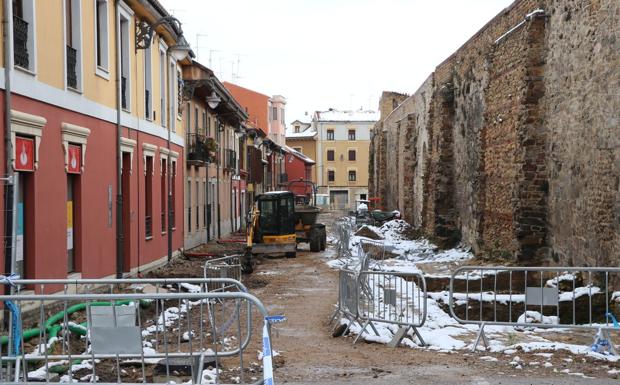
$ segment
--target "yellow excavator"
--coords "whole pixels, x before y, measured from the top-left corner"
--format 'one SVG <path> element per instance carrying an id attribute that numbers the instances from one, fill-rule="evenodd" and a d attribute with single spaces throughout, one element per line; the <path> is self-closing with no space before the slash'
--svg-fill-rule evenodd
<path id="1" fill-rule="evenodd" d="M 314 252 L 325 250 L 326 244 L 326 232 L 325 225 L 316 222 L 320 210 L 315 204 L 310 205 L 309 199 L 300 196 L 296 197 L 292 191 L 273 191 L 259 195 L 256 199 L 251 211 L 251 216 L 247 232 L 246 249 L 243 267 L 244 272 L 252 273 L 252 260 L 254 255 L 279 255 L 283 254 L 288 258 L 296 258 L 297 243 L 306 242 L 310 243 L 310 250 Z M 315 197 L 315 188 L 311 181 L 294 181 L 289 183 L 289 190 L 294 182 L 310 183 Z"/>

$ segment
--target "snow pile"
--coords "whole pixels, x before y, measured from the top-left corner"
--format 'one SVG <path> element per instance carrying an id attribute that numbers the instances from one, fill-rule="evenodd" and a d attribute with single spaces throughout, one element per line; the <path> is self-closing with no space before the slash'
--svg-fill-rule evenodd
<path id="1" fill-rule="evenodd" d="M 443 263 L 467 260 L 473 258 L 473 254 L 464 248 L 457 248 L 446 250 L 440 250 L 436 245 L 425 239 L 419 239 L 413 240 L 409 239 L 409 234 L 411 230 L 411 226 L 405 221 L 400 219 L 395 219 L 385 223 L 380 227 L 365 225 L 365 232 L 373 233 L 383 238 L 380 242 L 385 248 L 386 252 L 398 259 L 416 263 Z M 373 239 L 363 236 L 351 235 L 350 240 L 350 249 L 354 255 L 362 243 Z"/>
<path id="2" fill-rule="evenodd" d="M 358 235 L 351 235 L 349 241 L 350 257 L 326 262 L 333 268 L 345 267 L 358 270 L 387 271 L 401 273 L 420 273 L 419 264 L 437 263 L 441 264 L 462 261 L 473 258 L 473 254 L 463 248 L 440 250 L 426 239 L 411 240 L 407 238 L 411 229 L 407 222 L 397 219 L 385 223 L 382 227 L 367 226 L 368 230 L 384 238 L 378 241 Z M 398 322 L 405 325 L 419 322 L 419 293 L 415 283 L 395 277 L 389 281 L 367 279 L 368 291 L 376 297 L 360 299 L 360 304 L 367 304 L 359 308 L 366 313 L 361 319 L 369 318 L 389 320 L 395 323 L 372 322 L 373 328 L 369 326 L 362 330 L 365 321 L 351 323 L 349 331 L 364 340 L 387 344 L 393 339 L 399 329 Z M 483 329 L 489 340 L 489 352 L 513 355 L 519 351 L 526 352 L 544 351 L 546 355 L 552 355 L 554 351 L 563 350 L 571 353 L 614 362 L 620 361 L 620 357 L 593 352 L 591 346 L 551 342 L 547 333 L 571 333 L 576 331 L 570 329 L 556 328 L 549 329 L 549 325 L 557 325 L 561 322 L 557 316 L 546 316 L 536 311 L 526 310 L 516 322 L 533 325 L 526 328 L 495 325 L 488 325 Z M 443 352 L 451 352 L 472 348 L 480 326 L 474 324 L 462 325 L 448 314 L 449 292 L 445 291 L 429 292 L 426 300 L 427 310 L 425 324 L 417 329 L 426 344 L 426 349 Z M 526 302 L 526 296 L 522 293 L 509 294 L 484 291 L 485 292 L 454 293 L 455 306 L 471 306 L 472 302 L 488 302 L 504 305 Z M 561 282 L 567 282 L 569 287 L 574 287 L 578 277 L 566 272 L 544 282 L 548 288 L 558 288 L 558 298 L 559 302 L 572 301 L 583 296 L 592 296 L 602 292 L 600 288 L 592 285 L 576 287 L 570 291 L 559 290 Z M 454 278 L 460 279 L 479 280 L 483 277 L 498 274 L 500 270 L 470 271 Z M 367 259 L 365 250 L 369 247 L 382 247 L 387 259 Z M 413 331 L 409 331 L 401 343 L 406 346 L 420 348 L 421 344 Z M 514 367 L 538 366 L 551 367 L 549 362 L 525 362 L 513 357 Z M 388 301 L 383 289 L 395 290 L 396 306 L 392 295 Z M 612 301 L 620 302 L 620 291 L 612 294 Z M 368 314 L 369 309 L 383 308 L 376 314 Z M 480 359 L 491 362 L 495 358 L 486 356 Z M 341 324 L 349 325 L 349 320 L 342 319 Z M 432 276 L 446 278 L 445 274 Z M 361 246 L 365 243 L 371 244 L 365 248 Z M 481 342 L 477 349 L 483 349 Z"/>
<path id="3" fill-rule="evenodd" d="M 519 316 L 517 322 L 520 323 L 531 323 L 546 324 L 555 325 L 559 324 L 559 318 L 556 316 L 545 316 L 540 313 L 536 311 L 528 311 L 523 314 Z"/>

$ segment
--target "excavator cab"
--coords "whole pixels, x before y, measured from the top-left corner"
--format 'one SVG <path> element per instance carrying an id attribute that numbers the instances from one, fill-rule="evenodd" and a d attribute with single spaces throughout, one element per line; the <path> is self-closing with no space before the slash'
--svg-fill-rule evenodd
<path id="1" fill-rule="evenodd" d="M 256 199 L 252 211 L 250 226 L 248 228 L 247 242 L 248 256 L 250 259 L 252 254 L 262 254 L 271 255 L 284 253 L 286 257 L 293 258 L 296 256 L 295 211 L 295 198 L 293 193 L 289 191 L 275 191 L 259 195 Z M 250 268 L 246 266 L 246 271 Z"/>
<path id="2" fill-rule="evenodd" d="M 255 235 L 255 241 L 259 243 L 281 243 L 290 237 L 291 234 L 295 234 L 295 213 L 294 196 L 291 192 L 285 191 L 280 192 L 273 192 L 260 195 L 257 200 L 259 215 L 257 231 Z"/>

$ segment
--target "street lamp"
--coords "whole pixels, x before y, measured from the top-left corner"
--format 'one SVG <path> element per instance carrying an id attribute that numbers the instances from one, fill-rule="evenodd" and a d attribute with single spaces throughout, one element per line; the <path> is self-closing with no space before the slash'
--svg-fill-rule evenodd
<path id="1" fill-rule="evenodd" d="M 214 92 L 216 91 L 212 91 L 211 95 L 206 98 L 207 103 L 210 108 L 212 109 L 216 109 L 221 101 L 221 98 Z"/>
<path id="2" fill-rule="evenodd" d="M 180 21 L 173 16 L 166 16 L 158 20 L 151 26 L 146 21 L 136 22 L 136 50 L 148 48 L 152 42 L 154 32 L 155 28 L 163 24 L 168 25 L 173 31 L 177 33 L 177 39 L 176 44 L 169 46 L 166 52 L 166 62 L 167 64 L 170 57 L 174 58 L 175 63 L 185 59 L 191 52 L 191 48 L 183 35 Z M 172 194 L 173 188 L 172 184 L 171 149 L 171 135 L 172 125 L 176 123 L 172 113 L 168 113 L 168 124 L 167 141 L 168 159 L 166 167 L 168 183 L 167 196 L 167 203 L 168 207 L 167 214 L 167 255 L 169 264 L 172 259 Z M 166 64 L 168 80 L 172 78 L 169 72 L 169 66 Z M 172 87 L 172 82 L 169 81 L 169 87 Z M 170 102 L 172 105 L 172 98 L 170 98 Z M 165 92 L 165 90 L 160 90 L 160 92 Z"/>

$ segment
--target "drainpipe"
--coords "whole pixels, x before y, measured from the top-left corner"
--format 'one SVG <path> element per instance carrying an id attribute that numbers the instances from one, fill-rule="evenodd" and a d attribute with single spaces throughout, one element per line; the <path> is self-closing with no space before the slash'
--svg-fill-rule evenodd
<path id="1" fill-rule="evenodd" d="M 167 82 L 169 87 L 167 100 L 170 105 L 168 109 L 168 124 L 167 141 L 168 159 L 166 163 L 168 184 L 167 199 L 167 261 L 169 265 L 172 261 L 172 214 L 173 210 L 172 205 L 172 193 L 174 186 L 172 186 L 172 170 L 171 163 L 172 158 L 171 143 L 171 132 L 175 123 L 174 109 L 173 106 L 174 99 L 172 95 L 172 87 L 176 86 L 172 81 L 173 74 L 170 71 L 170 46 L 166 53 L 166 64 Z"/>
<path id="2" fill-rule="evenodd" d="M 206 227 L 206 240 L 205 244 L 209 242 L 210 232 L 210 220 L 211 212 L 209 204 L 209 189 L 210 185 L 209 176 L 209 165 L 210 163 L 208 159 L 208 154 L 205 163 L 205 175 L 206 180 L 205 193 L 205 204 L 207 208 L 206 213 L 205 221 Z M 209 110 L 208 104 L 207 106 L 206 104 L 205 109 L 207 117 L 209 123 L 205 133 L 205 137 L 208 138 L 208 133 L 210 130 L 210 119 L 208 118 Z"/>
<path id="3" fill-rule="evenodd" d="M 217 229 L 218 239 L 221 238 L 221 223 L 220 202 L 220 191 L 219 187 L 220 177 L 220 164 L 223 157 L 222 153 L 223 149 L 219 144 L 220 134 L 220 120 L 217 116 L 217 122 L 216 131 L 217 139 L 220 155 L 220 162 L 216 162 L 216 177 L 217 211 Z"/>
<path id="4" fill-rule="evenodd" d="M 11 139 L 11 109 L 12 105 L 11 94 L 11 75 L 10 66 L 11 60 L 13 32 L 10 23 L 11 7 L 12 3 L 8 1 L 3 1 L 3 36 L 4 58 L 5 96 L 4 97 L 5 152 L 6 162 L 6 174 L 7 178 L 5 182 L 4 196 L 5 210 L 5 271 L 13 273 L 15 266 L 15 236 L 14 232 L 15 228 L 16 217 L 14 209 L 14 201 L 16 197 L 14 195 L 14 174 L 11 163 L 13 151 Z"/>
<path id="5" fill-rule="evenodd" d="M 115 14 L 114 18 L 116 35 L 115 54 L 116 52 L 116 77 L 115 81 L 116 89 L 116 137 L 117 186 L 116 207 L 116 278 L 122 278 L 124 269 L 123 246 L 123 229 L 122 216 L 123 208 L 122 185 L 122 166 L 121 143 L 122 130 L 121 119 L 121 65 L 120 30 L 118 14 L 119 0 L 115 0 Z"/>

